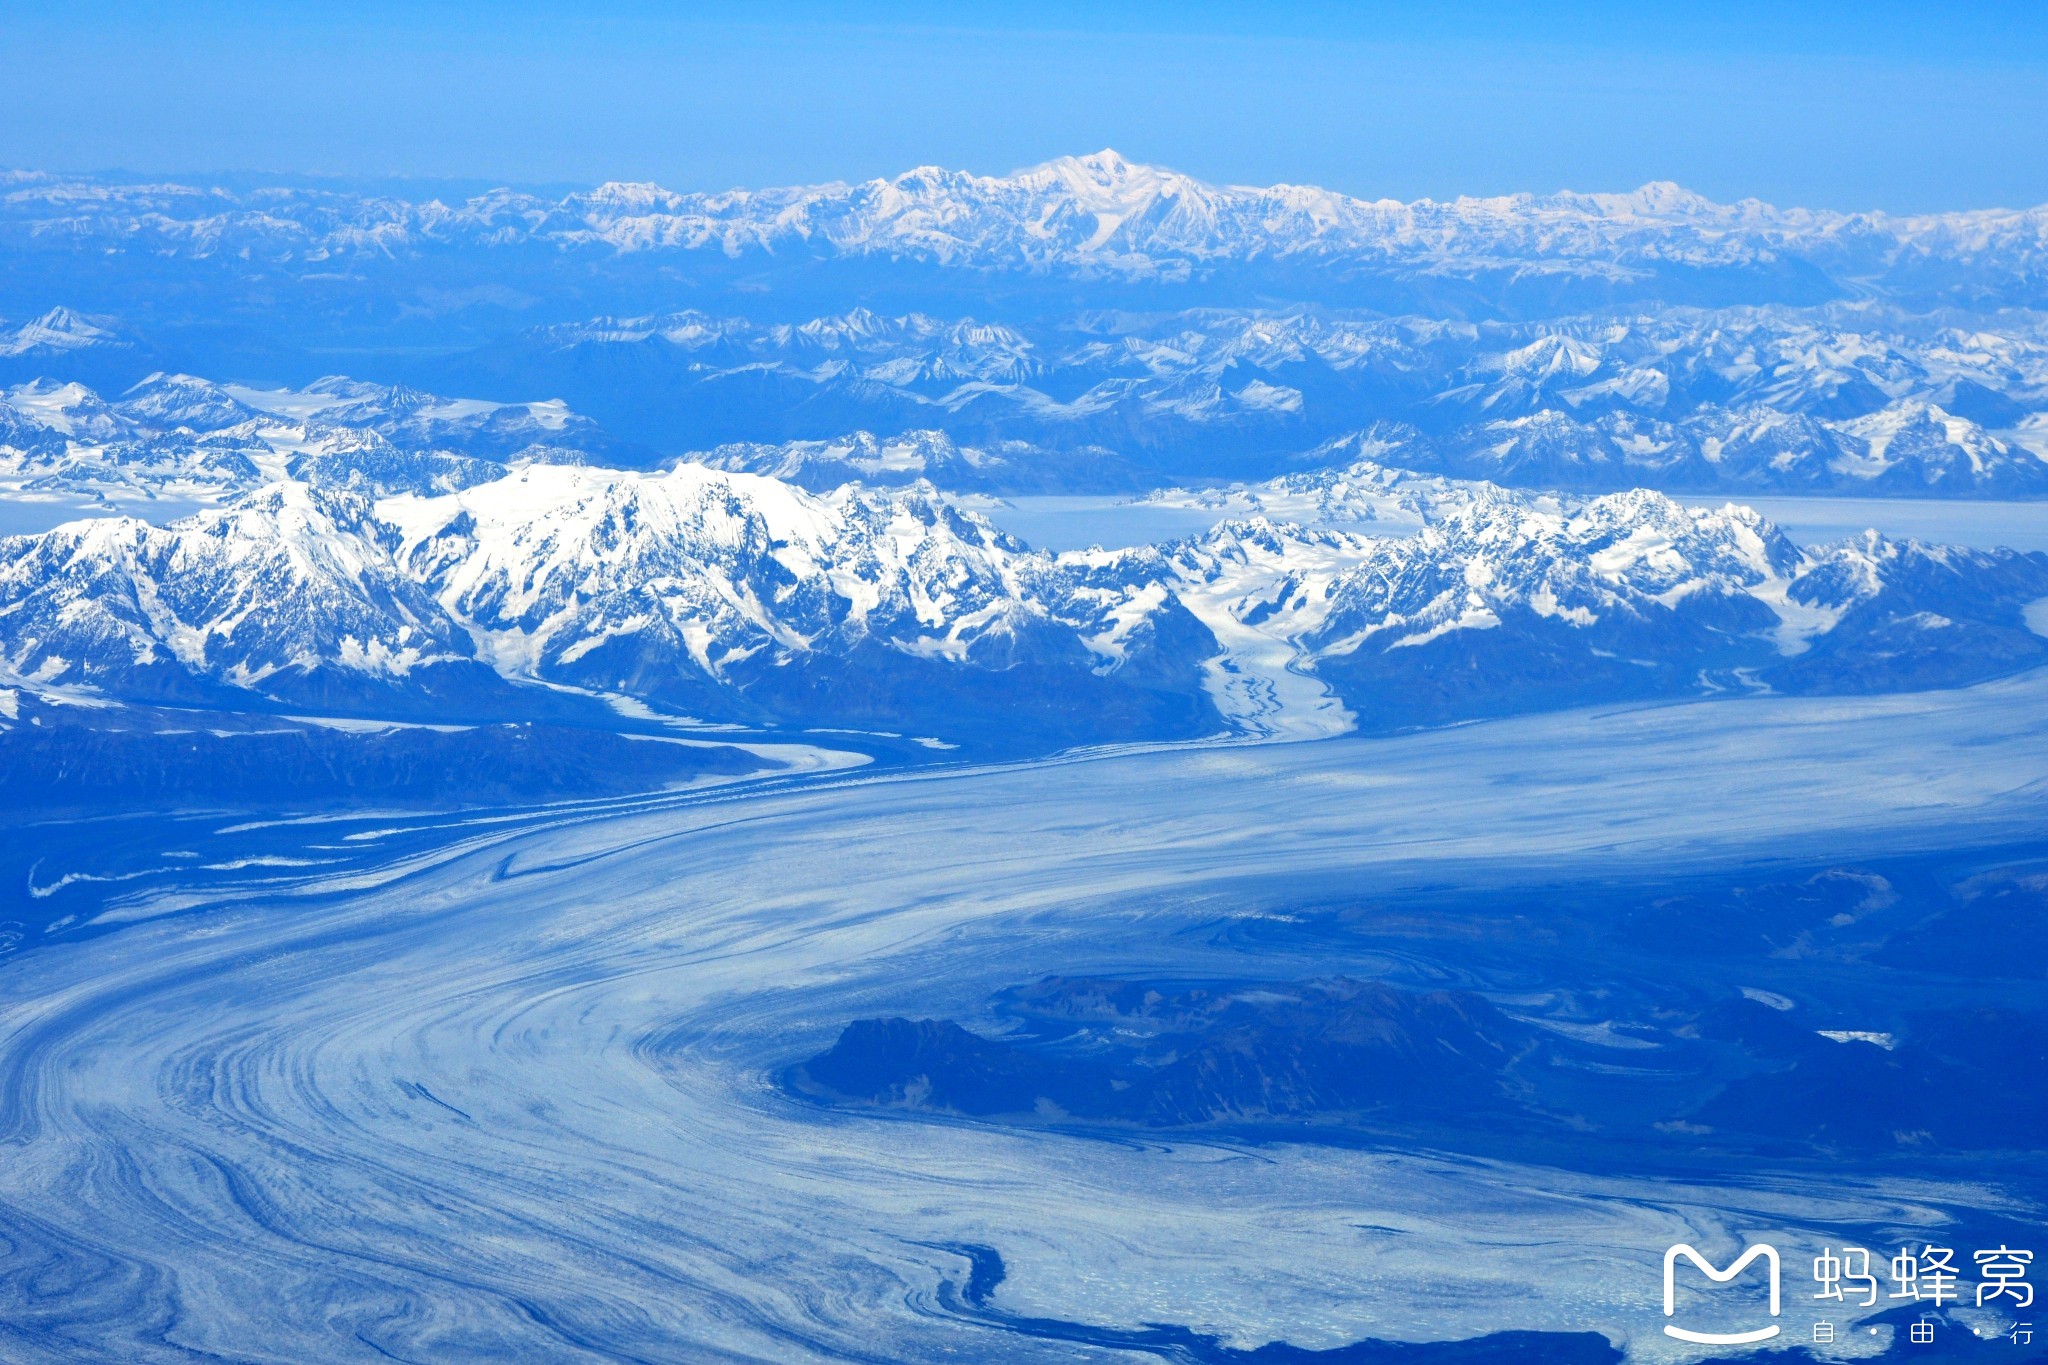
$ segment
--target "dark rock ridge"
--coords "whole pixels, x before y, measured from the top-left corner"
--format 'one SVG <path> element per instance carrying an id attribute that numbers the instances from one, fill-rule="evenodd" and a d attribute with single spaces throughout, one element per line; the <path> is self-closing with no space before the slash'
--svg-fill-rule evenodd
<path id="1" fill-rule="evenodd" d="M 1872 863 L 1760 866 L 1752 860 L 1670 874 L 1382 889 L 1358 896 L 1341 886 L 1275 890 L 1262 915 L 1226 918 L 1179 937 L 1190 976 L 1051 976 L 994 992 L 974 1018 L 855 1018 L 828 1047 L 785 1071 L 786 1082 L 815 1101 L 1015 1123 L 1214 1128 L 1289 1141 L 1411 1140 L 1438 1149 L 1594 1171 L 1705 1175 L 1759 1155 L 1819 1174 L 1852 1157 L 1861 1171 L 1934 1179 L 2033 1178 L 2048 1131 L 2048 1104 L 2029 1081 L 2048 1061 L 2048 1012 L 2042 995 L 2044 848 L 2029 836 L 2005 849 L 1904 853 Z M 1306 978 L 1235 977 L 1252 958 L 1317 963 Z M 1129 930 L 1156 954 L 1156 926 L 1141 922 Z"/>
<path id="2" fill-rule="evenodd" d="M 1141 1030 L 1152 1036 L 1136 1055 L 1108 1065 L 1090 1061 L 1086 1052 L 985 1038 L 949 1021 L 894 1018 L 854 1022 L 830 1050 L 802 1064 L 799 1082 L 872 1102 L 987 1116 L 1004 1114 L 1103 1119 L 1167 1126 L 1391 1109 L 1451 1112 L 1500 1107 L 1510 1068 L 1537 1045 L 1533 1033 L 1475 995 L 1459 992 L 1406 993 L 1371 982 L 1337 979 L 1242 990 L 1166 990 L 1149 984 L 1050 978 L 1012 998 L 1015 1009 L 1049 1019 Z"/>

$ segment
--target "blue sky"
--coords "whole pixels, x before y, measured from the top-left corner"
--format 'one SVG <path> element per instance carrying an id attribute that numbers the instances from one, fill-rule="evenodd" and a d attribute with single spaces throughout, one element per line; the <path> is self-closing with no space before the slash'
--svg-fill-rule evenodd
<path id="1" fill-rule="evenodd" d="M 1710 195 L 1844 208 L 1927 209 L 2048 202 L 2048 3 L 1691 5 L 1066 3 L 829 5 L 792 0 L 674 4 L 423 3 L 304 7 L 198 1 L 184 6 L 48 3 L 10 6 L 0 42 L 10 88 L 0 96 L 0 163 L 12 167 L 160 172 L 243 170 L 539 184 L 646 178 L 684 190 L 864 177 L 931 162 L 989 173 L 1104 146 L 1220 181 L 1310 181 L 1377 198 L 1626 187 L 1671 178 Z"/>

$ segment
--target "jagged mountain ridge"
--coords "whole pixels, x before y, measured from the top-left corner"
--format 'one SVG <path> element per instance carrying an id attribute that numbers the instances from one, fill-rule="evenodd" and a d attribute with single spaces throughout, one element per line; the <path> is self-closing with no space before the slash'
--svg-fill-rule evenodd
<path id="1" fill-rule="evenodd" d="M 1009 329 L 860 313 L 774 329 L 688 316 L 661 328 L 606 332 L 624 346 L 688 347 L 676 382 L 641 388 L 731 414 L 736 427 L 821 427 L 826 436 L 744 440 L 686 451 L 685 460 L 776 476 L 822 493 L 846 481 L 898 487 L 922 478 L 958 493 L 1136 492 L 1188 478 L 1349 463 L 1353 458 L 1524 487 L 2031 497 L 2048 491 L 2048 347 L 2030 337 L 1949 331 L 1919 338 L 1823 329 L 1796 317 L 1650 319 L 1575 329 L 1478 329 L 1405 322 L 1335 323 L 1309 316 L 1213 319 L 1164 339 L 1128 335 L 1043 346 Z M 375 490 L 457 488 L 529 461 L 657 462 L 562 401 L 508 402 L 442 398 L 413 388 L 328 377 L 296 390 L 266 390 L 159 372 L 110 402 L 81 384 L 38 380 L 0 392 L 0 486 L 31 496 L 218 498 L 286 474 L 345 480 L 354 470 Z M 1344 420 L 1382 411 L 1395 413 L 1352 428 Z"/>
<path id="2" fill-rule="evenodd" d="M 851 482 L 874 487 L 902 487 L 925 480 L 950 492 L 998 494 L 1062 494 L 1082 492 L 1136 492 L 1155 486 L 1159 472 L 1100 446 L 1046 447 L 1015 439 L 978 445 L 956 443 L 945 431 L 924 428 L 886 437 L 859 430 L 835 439 L 776 443 L 738 442 L 685 456 L 687 461 L 729 471 L 761 473 L 821 494 Z"/>
<path id="3" fill-rule="evenodd" d="M 993 177 L 928 167 L 857 184 L 683 194 L 652 185 L 611 184 L 560 197 L 502 189 L 455 203 L 356 193 L 321 184 L 234 188 L 20 172 L 0 174 L 0 312 L 18 322 L 65 304 L 79 321 L 57 346 L 17 333 L 27 351 L 0 355 L 0 383 L 22 382 L 65 360 L 63 376 L 118 390 L 156 368 L 305 383 L 346 350 L 375 378 L 509 398 L 509 393 L 447 385 L 438 356 L 499 341 L 519 330 L 599 317 L 644 317 L 686 308 L 757 313 L 778 324 L 870 306 L 887 315 L 975 313 L 989 323 L 1044 328 L 1088 311 L 1318 306 L 1463 319 L 1543 319 L 1617 307 L 1799 305 L 1878 298 L 1912 310 L 1957 309 L 1986 316 L 2048 305 L 2048 209 L 1991 210 L 1906 217 L 1718 204 L 1664 183 L 1623 194 L 1533 194 L 1402 203 L 1301 186 L 1222 187 L 1105 152 Z M 739 431 L 689 439 L 711 443 L 777 434 Z M 109 333 L 101 346 L 73 346 L 89 327 Z M 578 403 L 636 441 L 647 435 Z"/>
<path id="4" fill-rule="evenodd" d="M 1626 193 L 1567 193 L 1430 201 L 1366 200 L 1311 186 L 1217 186 L 1105 150 L 993 177 L 925 165 L 886 179 L 779 189 L 681 193 L 644 183 L 609 183 L 555 200 L 502 189 L 454 205 L 310 188 L 273 187 L 236 192 L 204 185 L 118 182 L 13 171 L 0 182 L 0 227 L 17 239 L 65 237 L 74 248 L 169 251 L 196 256 L 252 251 L 270 259 L 325 261 L 446 245 L 596 247 L 616 252 L 707 250 L 733 257 L 759 251 L 910 256 L 989 269 L 1078 265 L 1137 274 L 1168 271 L 1200 262 L 1294 256 L 1393 260 L 1433 270 L 1543 261 L 1548 269 L 1616 273 L 1656 260 L 1720 266 L 1796 255 L 1918 267 L 1947 258 L 2004 258 L 2017 267 L 2039 260 L 2048 208 L 1901 216 L 1777 208 L 1754 200 L 1722 205 L 1663 181 Z"/>
<path id="5" fill-rule="evenodd" d="M 446 399 L 402 386 L 374 385 L 333 375 L 293 391 L 230 386 L 188 375 L 157 373 L 110 402 L 82 384 L 37 380 L 0 391 L 0 491 L 31 498 L 75 495 L 110 503 L 158 498 L 207 503 L 287 477 L 336 484 L 355 480 L 368 490 L 451 488 L 500 476 L 508 464 L 628 457 L 639 453 L 558 402 L 510 404 Z"/>
<path id="6" fill-rule="evenodd" d="M 1959 682 L 2040 660 L 2046 643 L 2024 626 L 2025 605 L 2048 594 L 2048 558 L 1867 540 L 1805 552 L 1747 508 L 1691 509 L 1646 491 L 1583 500 L 1413 477 L 1364 463 L 1267 491 L 1411 511 L 1420 531 L 1380 537 L 1253 516 L 1167 546 L 1053 555 L 1031 550 L 925 486 L 814 495 L 768 478 L 685 464 L 660 475 L 537 463 L 454 491 L 370 497 L 358 487 L 278 482 L 167 528 L 116 518 L 0 541 L 0 656 L 12 681 L 141 697 L 217 695 L 460 707 L 539 686 L 632 696 L 699 717 L 805 724 L 874 725 L 1028 745 L 1237 732 L 1305 736 L 1591 701 L 1743 688 L 1869 690 Z"/>
<path id="7" fill-rule="evenodd" d="M 1395 420 L 1430 437 L 1414 457 L 1427 468 L 1532 486 L 2003 495 L 2048 492 L 2048 337 L 2024 320 L 1999 329 L 1930 324 L 1883 311 L 1734 310 L 1618 314 L 1521 325 L 1474 325 L 1433 319 L 1207 312 L 1140 318 L 1097 318 L 1043 332 L 914 314 L 890 318 L 864 310 L 788 326 L 691 313 L 546 328 L 448 364 L 445 383 L 462 391 L 511 392 L 514 382 L 537 384 L 620 429 L 670 449 L 837 439 L 852 431 L 942 430 L 963 446 L 1026 439 L 1054 450 L 1099 445 L 1175 477 L 1264 477 L 1319 441 Z M 1913 427 L 1916 439 L 1894 443 L 1884 428 Z"/>
<path id="8" fill-rule="evenodd" d="M 1480 423 L 1433 438 L 1404 423 L 1381 423 L 1303 454 L 1303 463 L 1341 463 L 1347 451 L 1370 444 L 1382 459 L 1405 468 L 1537 488 L 1596 489 L 1638 486 L 1693 492 L 1745 490 L 1791 493 L 1854 493 L 1881 496 L 2038 497 L 2048 493 L 2048 461 L 2019 438 L 2003 439 L 1933 403 L 1906 400 L 1850 421 L 1830 422 L 1767 408 L 1705 408 L 1675 423 L 1626 412 L 1609 412 L 1585 422 L 1556 409 Z M 2024 439 L 2039 443 L 2048 430 L 2032 430 Z"/>

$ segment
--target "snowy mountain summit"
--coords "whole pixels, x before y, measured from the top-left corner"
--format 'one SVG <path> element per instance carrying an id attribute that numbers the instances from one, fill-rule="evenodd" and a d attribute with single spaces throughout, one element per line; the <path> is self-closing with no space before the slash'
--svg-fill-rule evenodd
<path id="1" fill-rule="evenodd" d="M 1903 216 L 1780 208 L 1752 200 L 1723 205 L 1664 181 L 1623 193 L 1555 193 L 1405 202 L 1362 198 L 1315 186 L 1218 186 L 1105 149 L 997 176 L 929 166 L 866 182 L 683 193 L 650 184 L 610 183 L 555 199 L 504 189 L 452 204 L 302 188 L 236 192 L 215 187 L 19 174 L 0 205 L 0 242 L 31 252 L 165 253 L 195 259 L 252 258 L 275 263 L 378 259 L 453 247 L 503 254 L 532 246 L 623 254 L 709 252 L 725 257 L 881 257 L 998 270 L 1080 269 L 1155 278 L 1217 265 L 1295 260 L 1356 269 L 1473 275 L 1527 270 L 1619 280 L 1676 268 L 1781 272 L 1790 261 L 1868 284 L 1894 272 L 1934 273 L 2023 284 L 2042 261 L 2048 208 Z"/>
<path id="2" fill-rule="evenodd" d="M 1220 186 L 1104 150 L 994 176 L 929 166 L 858 183 L 698 193 L 619 183 L 556 197 L 503 189 L 452 203 L 289 184 L 253 189 L 15 173 L 0 200 L 13 323 L 0 330 L 0 489 L 27 510 L 149 511 L 0 539 L 0 686 L 137 700 L 501 717 L 605 699 L 709 721 L 888 730 L 1026 750 L 1135 738 L 1316 735 L 1604 700 L 1748 691 L 1872 691 L 1979 679 L 2044 657 L 2027 605 L 2048 594 L 2043 558 L 1865 539 L 1813 550 L 1741 506 L 1689 507 L 1667 494 L 1855 492 L 1988 498 L 2048 494 L 2048 336 L 2027 309 L 2048 279 L 2048 209 L 1896 217 L 1716 203 L 1677 186 L 1404 203 L 1297 185 Z M 1134 549 L 1048 554 L 1003 533 L 1000 498 L 1147 494 L 1230 513 L 1198 536 Z M 113 296 L 134 302 L 118 320 L 61 305 Z M 346 349 L 376 382 L 313 368 Z M 290 386 L 206 379 L 254 372 L 296 375 Z"/>
<path id="3" fill-rule="evenodd" d="M 1420 530 L 1385 534 L 1305 526 L 1260 512 L 1164 547 L 1054 554 L 1032 550 L 924 485 L 811 494 L 771 478 L 685 463 L 662 474 L 532 463 L 460 488 L 375 490 L 287 477 L 167 528 L 118 517 L 0 541 L 0 652 L 10 686 L 84 688 L 131 699 L 232 698 L 461 714 L 574 692 L 635 698 L 702 719 L 899 728 L 1012 746 L 1224 733 L 1301 737 L 1613 699 L 1749 690 L 1868 691 L 1966 680 L 2043 659 L 2048 643 L 2025 626 L 2026 605 L 2048 593 L 2048 557 L 1935 549 L 1875 537 L 1805 552 L 1747 508 L 1691 509 L 1650 491 L 1581 499 L 1407 475 L 1364 463 L 1248 492 L 1260 506 L 1350 505 L 1353 519 L 1412 517 Z"/>

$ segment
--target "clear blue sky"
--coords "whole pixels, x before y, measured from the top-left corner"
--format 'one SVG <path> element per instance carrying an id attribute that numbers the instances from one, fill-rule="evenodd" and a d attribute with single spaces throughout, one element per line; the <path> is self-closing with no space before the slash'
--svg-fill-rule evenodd
<path id="1" fill-rule="evenodd" d="M 790 0 L 676 3 L 264 5 L 197 1 L 182 6 L 14 2 L 0 21 L 0 165 L 64 170 L 259 171 L 539 184 L 646 178 L 687 190 L 867 177 L 930 162 L 990 173 L 1103 146 L 1219 181 L 1317 183 L 1372 197 L 1619 188 L 1670 178 L 1711 195 L 1844 208 L 1923 209 L 2048 202 L 2048 2 L 1987 3 L 1443 4 L 992 3 L 831 5 Z"/>

